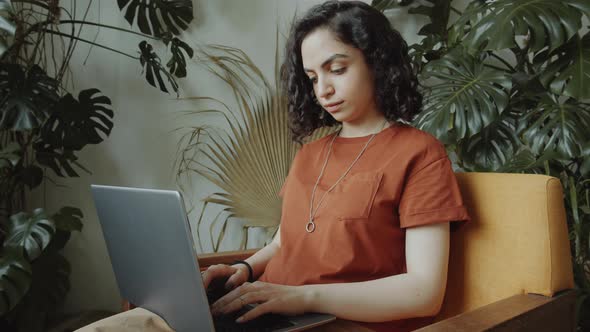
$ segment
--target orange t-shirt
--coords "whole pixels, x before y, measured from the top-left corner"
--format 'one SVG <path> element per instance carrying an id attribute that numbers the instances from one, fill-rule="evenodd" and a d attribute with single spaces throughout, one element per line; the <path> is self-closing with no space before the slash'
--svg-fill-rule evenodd
<path id="1" fill-rule="evenodd" d="M 297 153 L 280 194 L 283 198 L 281 226 L 281 248 L 269 262 L 259 280 L 271 283 L 289 285 L 359 282 L 382 278 L 406 272 L 405 255 L 405 228 L 442 222 L 469 220 L 452 168 L 444 147 L 437 139 L 425 132 L 404 124 L 396 124 L 377 134 L 361 157 L 339 184 L 327 195 L 314 217 L 316 227 L 313 233 L 305 232 L 309 217 L 311 192 L 324 163 L 332 135 L 304 145 Z M 314 211 L 323 194 L 332 186 L 351 164 L 370 137 L 337 137 L 334 142 L 331 155 L 314 197 Z M 432 316 L 379 323 L 360 323 L 369 328 L 378 331 L 408 331 L 430 324 Z"/>

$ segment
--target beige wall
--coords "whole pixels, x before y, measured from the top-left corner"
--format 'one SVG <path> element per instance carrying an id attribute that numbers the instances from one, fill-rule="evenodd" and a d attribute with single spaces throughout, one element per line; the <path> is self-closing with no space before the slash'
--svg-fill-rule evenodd
<path id="1" fill-rule="evenodd" d="M 64 252 L 72 265 L 72 287 L 67 299 L 66 310 L 72 312 L 89 309 L 119 310 L 120 299 L 103 238 L 89 190 L 91 183 L 166 189 L 177 189 L 172 167 L 179 135 L 170 131 L 195 119 L 178 116 L 180 110 L 197 109 L 198 105 L 176 100 L 174 96 L 161 93 L 147 84 L 140 76 L 141 69 L 139 63 L 125 57 L 94 47 L 85 61 L 89 48 L 80 43 L 71 64 L 74 87 L 69 91 L 76 91 L 96 87 L 112 100 L 112 107 L 115 112 L 114 127 L 111 136 L 101 144 L 87 147 L 79 156 L 82 163 L 92 171 L 93 175 L 81 174 L 81 178 L 69 179 L 52 178 L 66 187 L 57 187 L 46 181 L 45 193 L 48 200 L 43 201 L 43 190 L 34 191 L 30 206 L 44 206 L 51 212 L 64 205 L 80 207 L 85 215 L 83 232 L 73 234 Z M 239 48 L 246 52 L 271 80 L 273 72 L 276 22 L 285 35 L 292 16 L 296 9 L 300 12 L 322 0 L 194 0 L 196 17 L 185 38 L 200 43 L 215 43 Z M 197 66 L 193 64 L 189 69 L 189 79 L 181 80 L 182 96 L 212 96 L 231 103 L 229 90 Z M 90 39 L 97 38 L 96 42 L 136 55 L 141 38 L 102 28 L 97 36 L 94 28 L 88 27 L 83 36 Z M 130 28 L 113 1 L 94 1 L 88 19 L 126 28 Z M 418 39 L 416 22 L 402 11 L 388 12 L 396 26 L 411 44 Z M 196 211 L 200 210 L 199 200 L 214 190 L 209 184 L 196 181 L 197 193 L 193 199 Z M 235 232 L 230 232 L 221 248 L 228 250 L 237 247 Z M 85 8 L 86 1 L 77 0 L 79 15 Z M 195 212 L 188 217 L 194 226 Z M 235 221 L 232 226 L 239 228 L 239 224 Z M 203 250 L 210 251 L 210 243 Z"/>

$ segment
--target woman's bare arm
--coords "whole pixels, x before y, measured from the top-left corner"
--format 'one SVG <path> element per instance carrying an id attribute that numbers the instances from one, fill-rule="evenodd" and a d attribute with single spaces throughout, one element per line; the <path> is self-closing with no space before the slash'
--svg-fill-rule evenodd
<path id="1" fill-rule="evenodd" d="M 449 223 L 441 223 L 406 229 L 406 255 L 407 273 L 365 282 L 301 286 L 307 293 L 308 311 L 328 313 L 344 319 L 369 322 L 377 322 L 415 317 L 436 315 L 439 311 L 444 297 L 447 277 L 449 249 Z"/>
<path id="2" fill-rule="evenodd" d="M 253 270 L 253 276 L 256 280 L 263 272 L 269 260 L 276 254 L 280 247 L 280 226 L 273 240 L 273 241 L 258 251 L 253 255 L 245 260 L 247 262 L 250 264 Z"/>

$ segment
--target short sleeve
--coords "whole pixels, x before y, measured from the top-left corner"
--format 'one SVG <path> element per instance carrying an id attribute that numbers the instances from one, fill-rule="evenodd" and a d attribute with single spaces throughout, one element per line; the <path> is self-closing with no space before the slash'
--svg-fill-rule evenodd
<path id="1" fill-rule="evenodd" d="M 412 227 L 443 222 L 458 221 L 468 221 L 470 218 L 464 205 L 456 178 L 451 166 L 450 160 L 445 156 L 434 161 L 411 175 L 408 179 L 401 195 L 399 208 L 400 228 Z"/>

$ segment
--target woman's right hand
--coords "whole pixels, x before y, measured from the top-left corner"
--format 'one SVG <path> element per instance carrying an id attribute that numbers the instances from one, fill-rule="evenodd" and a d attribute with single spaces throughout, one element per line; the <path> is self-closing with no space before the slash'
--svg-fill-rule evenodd
<path id="1" fill-rule="evenodd" d="M 202 272 L 202 277 L 205 289 L 209 287 L 214 280 L 219 279 L 223 279 L 228 278 L 224 286 L 225 290 L 230 290 L 237 287 L 241 285 L 248 280 L 248 276 L 249 272 L 247 266 L 243 264 L 232 265 L 218 264 L 210 266 L 208 269 Z"/>

